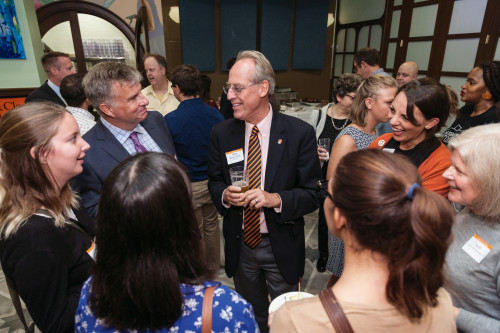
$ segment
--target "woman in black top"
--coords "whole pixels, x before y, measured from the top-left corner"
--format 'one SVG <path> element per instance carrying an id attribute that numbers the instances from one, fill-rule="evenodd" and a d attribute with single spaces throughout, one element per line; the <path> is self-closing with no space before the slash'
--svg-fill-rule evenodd
<path id="1" fill-rule="evenodd" d="M 460 94 L 461 100 L 467 104 L 460 109 L 458 117 L 449 128 L 443 133 L 441 139 L 446 146 L 452 138 L 469 128 L 490 123 L 495 123 L 499 121 L 500 103 L 500 61 L 488 61 L 480 64 L 471 70 L 467 76 L 466 82 L 462 87 Z"/>
<path id="2" fill-rule="evenodd" d="M 329 138 L 330 142 L 330 151 L 336 138 L 340 131 L 350 124 L 351 120 L 349 119 L 350 107 L 356 95 L 357 90 L 363 79 L 359 75 L 350 73 L 345 73 L 340 76 L 335 84 L 334 91 L 334 96 L 335 102 L 325 106 L 320 110 L 312 110 L 310 123 L 315 129 L 317 140 L 324 138 Z M 329 253 L 328 246 L 328 231 L 323 210 L 323 204 L 320 205 L 318 220 L 318 245 L 319 257 L 316 266 L 319 272 L 325 272 Z M 326 178 L 326 173 L 328 168 L 329 152 L 323 148 L 318 147 L 318 153 L 319 159 L 322 164 L 322 172 L 323 178 Z"/>
<path id="3" fill-rule="evenodd" d="M 83 157 L 90 146 L 81 138 L 78 126 L 72 115 L 62 107 L 49 102 L 33 102 L 7 112 L 0 122 L 0 187 L 2 194 L 0 213 L 0 257 L 3 271 L 8 279 L 12 280 L 36 325 L 42 332 L 70 332 L 74 330 L 74 318 L 82 284 L 89 275 L 89 267 L 93 260 L 91 256 L 96 250 L 92 240 L 94 231 L 94 221 L 89 218 L 84 209 L 80 209 L 75 196 L 68 183 L 71 178 L 82 172 Z"/>

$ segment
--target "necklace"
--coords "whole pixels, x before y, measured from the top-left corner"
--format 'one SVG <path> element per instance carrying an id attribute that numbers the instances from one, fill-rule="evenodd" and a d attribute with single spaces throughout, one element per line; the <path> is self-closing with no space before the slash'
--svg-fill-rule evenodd
<path id="1" fill-rule="evenodd" d="M 340 128 L 336 127 L 335 122 L 334 124 L 333 111 L 333 105 L 331 108 L 332 112 L 332 116 L 330 116 L 331 118 L 332 126 L 333 126 L 335 130 L 340 131 L 346 127 L 344 126 L 346 126 L 349 119 L 347 118 L 346 118 L 344 123 Z"/>

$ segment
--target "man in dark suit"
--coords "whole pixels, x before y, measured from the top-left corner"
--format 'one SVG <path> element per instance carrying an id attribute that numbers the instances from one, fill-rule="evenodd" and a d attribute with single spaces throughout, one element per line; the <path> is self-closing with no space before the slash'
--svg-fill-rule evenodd
<path id="1" fill-rule="evenodd" d="M 146 108 L 148 101 L 141 93 L 141 85 L 142 75 L 135 69 L 122 63 L 110 62 L 104 62 L 93 67 L 85 77 L 83 81 L 84 90 L 91 103 L 99 112 L 101 117 L 94 127 L 86 133 L 83 138 L 91 145 L 84 158 L 83 172 L 73 179 L 74 188 L 80 193 L 84 205 L 91 216 L 96 216 L 103 181 L 116 165 L 128 157 L 137 153 L 146 151 L 163 152 L 175 156 L 175 150 L 169 130 L 160 113 L 155 111 L 148 112 Z"/>
<path id="2" fill-rule="evenodd" d="M 211 134 L 209 150 L 209 187 L 213 201 L 224 218 L 223 231 L 225 239 L 225 269 L 228 276 L 234 278 L 236 290 L 253 305 L 260 330 L 264 332 L 268 331 L 267 322 L 269 301 L 268 294 L 273 299 L 283 293 L 297 290 L 297 284 L 304 271 L 305 258 L 304 215 L 317 209 L 319 205 L 319 194 L 317 183 L 321 175 L 320 167 L 316 154 L 316 142 L 313 128 L 301 120 L 281 114 L 270 106 L 269 97 L 274 94 L 275 79 L 271 63 L 258 51 L 244 51 L 239 53 L 236 63 L 230 71 L 228 84 L 224 88 L 233 107 L 234 117 L 214 126 Z M 235 166 L 244 166 L 250 173 L 250 190 L 240 194 L 240 188 L 231 184 L 229 169 Z M 251 185 L 256 180 L 257 186 Z"/>
<path id="3" fill-rule="evenodd" d="M 29 94 L 25 101 L 27 103 L 33 101 L 39 101 L 44 100 L 53 102 L 66 108 L 66 104 L 60 92 L 60 84 L 63 78 L 76 72 L 70 59 L 68 54 L 60 52 L 50 52 L 43 55 L 41 59 L 42 65 L 49 79 L 42 85 Z"/>

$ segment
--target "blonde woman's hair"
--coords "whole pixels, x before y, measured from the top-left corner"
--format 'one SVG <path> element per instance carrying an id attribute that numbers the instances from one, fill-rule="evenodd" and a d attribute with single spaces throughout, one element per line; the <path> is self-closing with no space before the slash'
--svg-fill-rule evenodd
<path id="1" fill-rule="evenodd" d="M 0 231 L 1 237 L 7 238 L 14 234 L 27 219 L 43 206 L 53 218 L 57 227 L 64 227 L 65 215 L 70 208 L 77 206 L 76 197 L 67 183 L 60 190 L 53 176 L 47 165 L 40 158 L 52 149 L 51 140 L 56 133 L 61 122 L 67 112 L 63 107 L 49 102 L 32 102 L 9 111 L 3 116 L 0 122 L 0 189 L 2 193 L 0 211 Z M 32 147 L 34 157 L 30 154 Z"/>
<path id="2" fill-rule="evenodd" d="M 500 146 L 500 123 L 472 127 L 450 140 L 448 147 L 451 151 L 458 150 L 463 161 L 469 170 L 472 177 L 479 189 L 479 194 L 474 200 L 473 205 L 478 211 L 480 215 L 491 220 L 500 220 L 500 151 L 498 147 Z"/>
<path id="3" fill-rule="evenodd" d="M 357 94 L 356 95 L 351 106 L 350 118 L 353 123 L 359 126 L 365 126 L 366 124 L 367 108 L 365 102 L 366 98 L 371 98 L 376 99 L 379 95 L 380 89 L 390 88 L 392 87 L 397 88 L 397 82 L 392 76 L 373 75 L 363 81 L 357 90 Z"/>

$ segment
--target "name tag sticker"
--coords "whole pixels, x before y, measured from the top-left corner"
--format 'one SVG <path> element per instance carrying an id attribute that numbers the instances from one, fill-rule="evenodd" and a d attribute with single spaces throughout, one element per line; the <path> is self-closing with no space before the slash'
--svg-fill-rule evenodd
<path id="1" fill-rule="evenodd" d="M 492 249 L 492 246 L 490 245 L 476 234 L 474 234 L 465 244 L 462 248 L 465 252 L 469 255 L 478 263 L 480 263 Z"/>
<path id="2" fill-rule="evenodd" d="M 243 148 L 242 148 L 228 152 L 225 152 L 228 165 L 236 163 L 244 160 Z"/>

